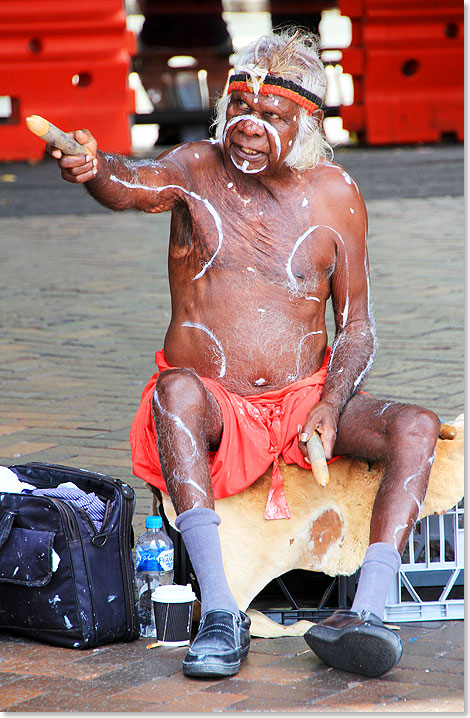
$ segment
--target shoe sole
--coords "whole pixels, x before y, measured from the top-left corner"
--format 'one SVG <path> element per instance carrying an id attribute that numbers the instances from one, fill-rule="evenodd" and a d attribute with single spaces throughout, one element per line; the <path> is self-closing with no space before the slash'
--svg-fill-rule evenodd
<path id="1" fill-rule="evenodd" d="M 377 626 L 370 625 L 366 626 L 345 628 L 338 637 L 338 630 L 322 626 L 312 627 L 304 636 L 305 640 L 314 653 L 325 663 L 337 669 L 370 677 L 378 677 L 385 674 L 395 666 L 401 658 L 402 650 L 402 642 L 399 636 L 393 633 L 388 629 Z"/>
<path id="2" fill-rule="evenodd" d="M 207 662 L 189 663 L 183 662 L 183 672 L 185 676 L 200 677 L 208 677 L 221 676 L 225 677 L 234 675 L 240 670 L 241 661 L 245 660 L 248 654 L 249 646 L 240 652 L 240 660 L 230 664 L 222 664 L 218 662 L 211 663 L 209 660 Z"/>

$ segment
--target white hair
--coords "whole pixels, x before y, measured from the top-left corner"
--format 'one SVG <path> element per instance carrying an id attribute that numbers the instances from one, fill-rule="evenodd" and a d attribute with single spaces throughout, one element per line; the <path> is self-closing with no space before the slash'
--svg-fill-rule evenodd
<path id="1" fill-rule="evenodd" d="M 269 73 L 297 83 L 323 100 L 325 96 L 327 83 L 325 70 L 319 54 L 319 44 L 317 36 L 304 29 L 300 30 L 290 27 L 268 33 L 236 54 L 234 60 L 234 73 L 247 73 L 257 76 Z M 291 150 L 285 160 L 286 164 L 294 169 L 303 170 L 315 167 L 321 158 L 328 156 L 333 157 L 333 151 L 325 136 L 321 117 L 309 115 L 305 109 L 299 106 L 299 118 L 297 135 Z M 227 110 L 232 94 L 224 95 L 217 100 L 215 107 L 216 116 L 213 125 L 216 140 L 222 144 Z"/>

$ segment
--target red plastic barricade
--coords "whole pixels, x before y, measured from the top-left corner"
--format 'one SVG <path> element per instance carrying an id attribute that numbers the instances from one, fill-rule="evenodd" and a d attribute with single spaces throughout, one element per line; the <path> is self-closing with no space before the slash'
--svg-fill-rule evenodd
<path id="1" fill-rule="evenodd" d="M 451 0 L 447 2 L 408 0 L 340 0 L 340 11 L 352 19 L 352 45 L 343 51 L 342 70 L 352 75 L 354 84 L 354 105 L 341 107 L 344 129 L 356 132 L 360 139 L 369 144 L 436 142 L 447 136 L 464 141 L 464 88 L 463 4 Z"/>
<path id="2" fill-rule="evenodd" d="M 135 95 L 128 85 L 130 57 L 136 50 L 135 34 L 127 30 L 122 0 L 82 0 L 79 6 L 59 0 L 14 0 L 0 0 L 0 95 L 2 99 L 2 115 L 0 119 L 0 160 L 41 159 L 45 150 L 44 143 L 26 129 L 25 120 L 29 114 L 41 115 L 66 131 L 87 126 L 99 140 L 101 149 L 127 154 L 131 151 L 130 116 L 135 110 Z"/>

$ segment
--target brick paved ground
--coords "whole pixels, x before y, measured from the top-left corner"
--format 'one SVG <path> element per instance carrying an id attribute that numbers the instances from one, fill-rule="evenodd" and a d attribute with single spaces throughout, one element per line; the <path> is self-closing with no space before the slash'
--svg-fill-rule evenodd
<path id="1" fill-rule="evenodd" d="M 29 461 L 52 461 L 109 473 L 134 485 L 137 497 L 135 529 L 139 533 L 151 506 L 150 493 L 131 471 L 128 432 L 144 384 L 154 371 L 153 353 L 160 348 L 169 316 L 166 270 L 166 245 L 169 217 L 109 213 L 90 201 L 80 189 L 60 183 L 51 162 L 32 167 L 18 164 L 0 166 L 0 299 L 3 311 L 0 333 L 0 465 Z M 388 711 L 463 711 L 463 623 L 454 621 L 401 625 L 405 653 L 399 666 L 382 679 L 370 680 L 332 670 L 319 663 L 301 638 L 255 639 L 247 662 L 236 677 L 220 681 L 194 681 L 183 679 L 179 664 L 185 649 L 146 649 L 146 639 L 79 653 L 0 634 L 0 711 L 189 711 L 193 712 L 244 711 Z M 352 170 L 366 196 L 370 219 L 369 247 L 372 271 L 372 287 L 380 349 L 367 389 L 382 397 L 416 402 L 434 408 L 443 419 L 452 419 L 463 410 L 463 202 L 461 185 L 462 147 L 339 152 L 336 159 Z M 16 175 L 16 183 L 1 181 L 10 174 Z"/>

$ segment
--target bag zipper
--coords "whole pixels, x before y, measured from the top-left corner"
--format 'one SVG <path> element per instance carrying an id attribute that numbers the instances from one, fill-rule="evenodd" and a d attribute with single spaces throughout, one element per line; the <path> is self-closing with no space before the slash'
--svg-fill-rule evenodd
<path id="1" fill-rule="evenodd" d="M 72 509 L 68 505 L 68 504 L 59 499 L 53 497 L 45 496 L 41 498 L 47 498 L 57 509 L 63 521 L 68 540 L 74 541 L 80 538 L 79 528 L 77 519 Z"/>
<path id="2" fill-rule="evenodd" d="M 131 523 L 135 499 L 135 495 L 132 489 L 126 484 L 117 479 L 112 480 L 119 486 L 123 499 L 121 515 L 121 524 L 124 528 L 122 539 L 120 542 L 120 552 L 122 561 L 124 580 L 125 596 L 127 608 L 128 622 L 127 638 L 132 638 L 138 626 L 135 596 L 135 588 L 134 579 L 135 575 L 131 552 L 129 548 L 130 537 L 127 528 Z"/>

